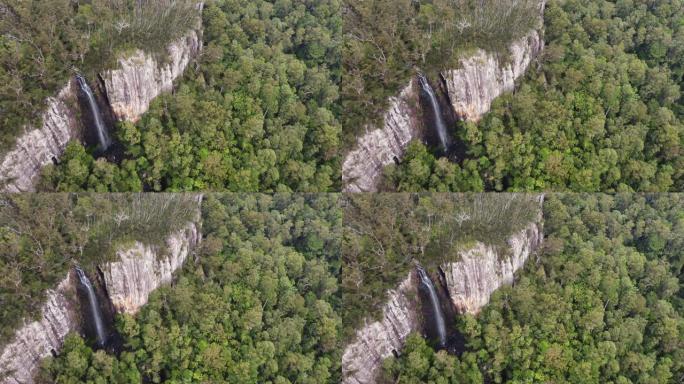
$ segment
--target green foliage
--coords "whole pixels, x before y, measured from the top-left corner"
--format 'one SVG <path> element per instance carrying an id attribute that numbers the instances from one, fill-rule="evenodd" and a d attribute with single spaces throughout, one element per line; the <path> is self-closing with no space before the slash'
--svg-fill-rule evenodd
<path id="1" fill-rule="evenodd" d="M 502 51 L 512 40 L 522 36 L 538 24 L 539 1 L 535 0 L 435 0 L 424 1 L 404 0 L 345 0 L 345 45 L 342 53 L 343 59 L 344 81 L 342 85 L 342 106 L 345 112 L 342 118 L 344 129 L 344 143 L 351 143 L 369 122 L 378 123 L 387 108 L 389 97 L 396 94 L 416 72 L 416 68 L 435 74 L 447 67 L 454 65 L 461 54 L 475 48 Z"/>
<path id="2" fill-rule="evenodd" d="M 44 189 L 61 191 L 90 190 L 129 191 L 133 190 L 174 191 L 202 190 L 248 192 L 326 191 L 339 189 L 340 180 L 338 154 L 340 125 L 337 120 L 340 73 L 339 35 L 341 31 L 338 0 L 304 1 L 231 0 L 207 2 L 203 14 L 204 50 L 197 66 L 188 69 L 176 92 L 156 98 L 149 111 L 137 124 L 121 123 L 115 133 L 126 151 L 122 165 L 98 164 L 87 154 L 81 156 L 68 153 L 58 166 L 47 170 L 43 182 Z"/>
<path id="3" fill-rule="evenodd" d="M 540 212 L 539 197 L 534 195 L 514 194 L 372 194 L 368 195 L 350 195 L 345 199 L 343 270 L 342 278 L 345 332 L 347 337 L 358 326 L 363 318 L 377 315 L 386 300 L 386 291 L 405 279 L 415 259 L 425 266 L 435 270 L 441 264 L 458 260 L 458 252 L 478 241 L 495 246 L 505 246 L 510 236 L 537 219 Z"/>
<path id="4" fill-rule="evenodd" d="M 413 149 L 397 168 L 387 171 L 388 188 L 403 191 L 428 190 L 453 190 L 531 191 L 536 190 L 627 192 L 681 191 L 684 187 L 682 144 L 684 140 L 684 109 L 680 90 L 684 82 L 684 28 L 678 21 L 684 17 L 684 3 L 680 0 L 657 1 L 639 0 L 614 1 L 572 0 L 549 2 L 545 14 L 546 46 L 540 71 L 531 70 L 515 94 L 504 95 L 495 102 L 491 111 L 479 124 L 459 123 L 455 130 L 466 151 L 460 165 L 448 164 L 422 149 Z M 444 183 L 439 180 L 446 175 L 450 179 Z"/>
<path id="5" fill-rule="evenodd" d="M 17 135 L 22 134 L 27 123 L 38 127 L 46 98 L 55 95 L 73 73 L 75 68 L 93 78 L 96 73 L 114 66 L 116 57 L 124 50 L 137 48 L 152 52 L 162 52 L 170 41 L 180 36 L 197 23 L 198 13 L 192 0 L 87 0 L 83 1 L 67 0 L 4 0 L 0 5 L 0 153 L 4 152 L 14 144 Z"/>
<path id="6" fill-rule="evenodd" d="M 155 291 L 147 304 L 136 317 L 126 315 L 117 318 L 117 328 L 124 340 L 124 350 L 119 357 L 99 356 L 77 339 L 70 339 L 63 352 L 55 359 L 47 361 L 42 372 L 43 382 L 138 383 L 142 382 L 197 383 L 338 383 L 340 379 L 339 335 L 341 320 L 338 313 L 339 297 L 338 287 L 341 214 L 336 195 L 220 195 L 207 195 L 203 204 L 203 245 L 196 263 L 187 263 L 176 283 Z"/>
<path id="7" fill-rule="evenodd" d="M 169 233 L 179 229 L 197 215 L 198 205 L 196 196 L 160 194 L 139 194 L 115 195 L 21 194 L 1 196 L 0 201 L 0 304 L 0 342 L 6 342 L 23 319 L 39 315 L 47 290 L 55 287 L 66 275 L 68 271 L 75 263 L 94 271 L 95 265 L 111 260 L 118 245 L 136 241 L 154 245 L 162 243 Z"/>
<path id="8" fill-rule="evenodd" d="M 387 362 L 385 373 L 392 382 L 442 382 L 464 367 L 480 367 L 482 378 L 471 369 L 472 377 L 461 382 L 520 383 L 537 382 L 574 383 L 680 383 L 684 374 L 684 277 L 681 273 L 684 257 L 682 242 L 684 238 L 684 196 L 680 195 L 549 195 L 544 206 L 546 245 L 538 263 L 528 263 L 516 286 L 500 289 L 478 317 L 468 315 L 457 318 L 457 326 L 466 338 L 468 350 L 461 358 L 440 356 L 419 340 L 412 339 L 399 359 Z"/>

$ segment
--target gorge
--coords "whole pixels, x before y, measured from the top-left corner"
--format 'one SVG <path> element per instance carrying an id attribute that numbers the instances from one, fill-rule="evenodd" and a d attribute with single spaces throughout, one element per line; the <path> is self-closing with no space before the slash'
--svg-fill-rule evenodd
<path id="1" fill-rule="evenodd" d="M 437 335 L 439 344 L 436 349 L 447 349 L 451 352 L 460 350 L 458 346 L 452 348 L 448 335 L 453 323 L 441 308 L 448 307 L 455 314 L 477 314 L 489 301 L 492 294 L 502 286 L 513 284 L 515 275 L 536 252 L 540 250 L 543 242 L 543 220 L 542 213 L 543 197 L 539 196 L 533 220 L 506 238 L 505 246 L 491 244 L 481 241 L 466 246 L 453 255 L 445 256 L 443 261 L 436 266 L 440 278 L 433 280 L 422 265 L 411 269 L 407 276 L 388 292 L 379 318 L 365 318 L 344 348 L 342 360 L 343 384 L 370 384 L 375 383 L 384 359 L 400 354 L 408 336 L 413 333 Z M 440 303 L 439 288 L 444 289 L 446 301 Z"/>
<path id="2" fill-rule="evenodd" d="M 34 191 L 37 180 L 43 167 L 59 160 L 71 140 L 80 140 L 85 136 L 84 124 L 79 117 L 90 116 L 96 131 L 99 152 L 105 152 L 113 143 L 102 114 L 102 107 L 98 103 L 97 92 L 101 93 L 101 99 L 108 102 L 116 120 L 121 121 L 136 121 L 149 107 L 149 103 L 163 92 L 172 91 L 174 81 L 181 76 L 188 65 L 200 53 L 202 46 L 202 32 L 200 26 L 190 31 L 184 36 L 168 45 L 165 58 L 138 50 L 130 56 L 120 57 L 117 64 L 118 68 L 104 71 L 97 76 L 103 80 L 102 85 L 94 89 L 90 87 L 83 76 L 77 75 L 68 82 L 57 95 L 47 99 L 45 110 L 42 114 L 42 122 L 39 127 L 27 126 L 17 139 L 14 147 L 5 153 L 0 160 L 0 190 L 4 192 L 21 192 Z M 87 101 L 88 111 L 80 111 L 76 100 L 81 91 Z"/>
<path id="3" fill-rule="evenodd" d="M 161 285 L 171 283 L 174 273 L 194 251 L 201 240 L 201 224 L 199 214 L 202 196 L 198 196 L 196 217 L 181 229 L 169 234 L 161 244 L 153 245 L 140 242 L 122 246 L 114 250 L 114 261 L 103 263 L 94 267 L 97 273 L 88 274 L 82 267 L 72 268 L 56 288 L 47 290 L 47 297 L 34 321 L 25 320 L 8 343 L 2 346 L 0 354 L 0 370 L 4 375 L 0 380 L 1 384 L 23 384 L 34 383 L 33 378 L 44 358 L 59 353 L 68 334 L 74 332 L 91 336 L 97 349 L 107 348 L 110 337 L 106 326 L 113 320 L 106 317 L 114 315 L 104 308 L 112 307 L 115 313 L 132 313 L 146 303 L 152 291 Z"/>
<path id="4" fill-rule="evenodd" d="M 425 117 L 442 116 L 437 96 L 423 75 L 419 75 L 416 82 L 415 75 L 397 95 L 389 99 L 389 107 L 384 114 L 382 126 L 369 125 L 365 127 L 365 133 L 357 138 L 355 144 L 344 156 L 342 168 L 343 190 L 347 192 L 372 192 L 377 191 L 381 183 L 383 168 L 401 160 L 409 144 L 414 140 L 423 140 L 430 134 L 425 124 Z M 490 108 L 494 100 L 504 93 L 514 91 L 516 81 L 523 76 L 533 61 L 544 49 L 543 29 L 539 26 L 522 37 L 509 44 L 507 52 L 500 53 L 490 52 L 480 49 L 474 53 L 460 58 L 456 66 L 442 69 L 440 75 L 443 81 L 444 98 L 448 100 L 450 111 L 441 111 L 448 113 L 461 120 L 477 122 Z M 449 144 L 445 128 L 440 126 L 439 118 L 434 123 L 442 147 Z M 428 101 L 429 111 L 421 111 L 419 100 L 420 93 L 426 94 Z M 545 6 L 545 1 L 540 1 L 539 8 L 542 16 Z"/>

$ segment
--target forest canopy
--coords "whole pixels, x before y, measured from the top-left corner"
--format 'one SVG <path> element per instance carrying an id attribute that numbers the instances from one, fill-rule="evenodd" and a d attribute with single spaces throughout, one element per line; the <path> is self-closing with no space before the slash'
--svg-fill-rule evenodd
<path id="1" fill-rule="evenodd" d="M 340 167 L 338 158 L 341 130 L 339 121 L 340 45 L 341 22 L 339 0 L 296 0 L 292 1 L 218 0 L 207 2 L 203 11 L 203 51 L 196 64 L 189 67 L 174 93 L 160 96 L 153 102 L 149 111 L 135 124 L 126 122 L 119 124 L 114 133 L 123 150 L 123 161 L 119 164 L 97 159 L 79 143 L 71 143 L 58 166 L 47 166 L 40 189 L 63 191 L 180 191 L 199 190 L 247 192 L 307 192 L 340 190 Z"/>
<path id="2" fill-rule="evenodd" d="M 183 0 L 3 0 L 0 4 L 0 153 L 6 152 L 29 124 L 34 127 L 40 127 L 40 116 L 44 111 L 47 97 L 54 97 L 76 70 L 94 79 L 96 74 L 115 65 L 115 60 L 120 53 L 135 48 L 154 53 L 164 53 L 167 44 L 197 24 L 198 14 L 195 0 Z"/>
<path id="3" fill-rule="evenodd" d="M 38 383 L 198 383 L 237 383 L 310 384 L 339 382 L 341 356 L 339 338 L 341 323 L 339 312 L 340 229 L 342 217 L 337 195 L 303 195 L 217 194 L 206 196 L 202 206 L 202 226 L 204 238 L 196 259 L 186 263 L 173 286 L 165 286 L 154 292 L 139 314 L 117 316 L 117 329 L 123 339 L 123 349 L 119 355 L 110 355 L 103 350 L 93 351 L 77 334 L 68 337 L 63 351 L 57 358 L 46 360 Z"/>
<path id="4" fill-rule="evenodd" d="M 344 5 L 344 31 L 342 100 L 341 104 L 345 112 L 342 119 L 344 130 L 344 142 L 347 146 L 355 140 L 355 136 L 363 132 L 369 123 L 380 123 L 388 104 L 388 98 L 395 95 L 418 70 L 434 75 L 446 68 L 456 65 L 461 55 L 478 48 L 505 53 L 510 42 L 523 36 L 539 24 L 539 0 L 436 0 L 424 1 L 402 0 L 345 0 Z"/>
<path id="5" fill-rule="evenodd" d="M 545 247 L 537 262 L 528 262 L 515 286 L 499 289 L 479 316 L 467 315 L 459 316 L 451 327 L 457 327 L 466 339 L 466 352 L 461 356 L 449 355 L 444 351 L 436 352 L 419 334 L 409 338 L 400 357 L 387 359 L 381 383 L 516 383 L 530 382 L 581 383 L 680 383 L 684 375 L 684 278 L 683 227 L 684 195 L 599 195 L 569 194 L 565 195 L 548 195 L 544 207 Z"/>
<path id="6" fill-rule="evenodd" d="M 437 157 L 418 141 L 412 143 L 400 165 L 390 165 L 385 172 L 386 189 L 403 191 L 560 191 L 647 192 L 680 191 L 684 189 L 684 154 L 682 150 L 684 139 L 684 104 L 681 91 L 684 81 L 684 3 L 680 0 L 653 1 L 643 0 L 572 0 L 568 1 L 549 1 L 545 13 L 545 51 L 539 59 L 540 69 L 531 68 L 514 93 L 502 96 L 494 104 L 491 111 L 478 123 L 458 123 L 450 129 L 465 150 L 456 162 Z"/>
<path id="7" fill-rule="evenodd" d="M 169 234 L 180 229 L 190 221 L 195 220 L 199 209 L 198 197 L 194 195 L 172 194 L 136 194 L 114 195 L 86 194 L 77 195 L 63 194 L 21 194 L 0 196 L 0 304 L 0 344 L 6 342 L 23 319 L 33 319 L 40 315 L 40 309 L 45 300 L 47 290 L 54 287 L 67 276 L 67 272 L 75 265 L 94 271 L 97 265 L 113 259 L 119 246 L 135 241 L 150 245 L 162 245 Z"/>

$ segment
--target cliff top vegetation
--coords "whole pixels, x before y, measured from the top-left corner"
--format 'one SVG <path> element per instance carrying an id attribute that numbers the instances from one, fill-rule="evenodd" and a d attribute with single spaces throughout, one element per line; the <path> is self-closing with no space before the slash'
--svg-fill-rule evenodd
<path id="1" fill-rule="evenodd" d="M 199 15 L 195 1 L 187 0 L 28 0 L 5 0 L 0 5 L 0 153 L 6 152 L 27 124 L 38 128 L 47 97 L 54 96 L 76 69 L 92 78 L 94 74 L 114 66 L 117 56 L 123 51 L 137 48 L 156 53 L 163 52 L 167 44 L 197 24 Z"/>
<path id="2" fill-rule="evenodd" d="M 199 214 L 197 195 L 169 194 L 125 194 L 115 195 L 85 194 L 81 195 L 61 194 L 22 194 L 0 196 L 0 345 L 6 342 L 22 319 L 38 316 L 47 290 L 55 287 L 66 275 L 68 270 L 76 263 L 92 271 L 98 264 L 113 259 L 117 246 L 137 240 L 150 245 L 161 245 L 169 234 L 181 228 Z"/>

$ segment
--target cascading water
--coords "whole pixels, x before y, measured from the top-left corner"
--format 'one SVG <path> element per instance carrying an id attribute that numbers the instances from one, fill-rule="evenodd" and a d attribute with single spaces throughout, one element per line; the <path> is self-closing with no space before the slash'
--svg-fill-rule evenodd
<path id="1" fill-rule="evenodd" d="M 107 341 L 107 337 L 97 297 L 92 285 L 85 273 L 80 267 L 75 267 L 81 285 L 85 290 L 89 305 L 89 310 L 96 334 L 96 342 L 99 347 L 104 347 Z"/>
<path id="2" fill-rule="evenodd" d="M 418 77 L 422 90 L 427 97 L 432 110 L 435 128 L 444 152 L 447 153 L 449 149 L 449 139 L 441 108 L 433 89 L 430 85 L 425 75 L 419 73 Z"/>
<path id="3" fill-rule="evenodd" d="M 98 141 L 100 150 L 103 152 L 107 151 L 111 144 L 111 140 L 108 133 L 101 114 L 100 110 L 93 93 L 86 81 L 85 78 L 80 75 L 75 75 L 80 88 L 85 95 L 88 101 L 90 112 L 91 112 L 97 133 Z"/>
<path id="4" fill-rule="evenodd" d="M 444 315 L 439 300 L 438 296 L 433 283 L 427 273 L 422 267 L 418 266 L 417 269 L 420 279 L 421 285 L 428 294 L 431 303 L 432 315 L 434 322 L 434 329 L 436 332 L 439 339 L 439 348 L 446 348 L 447 344 L 447 335 Z"/>

